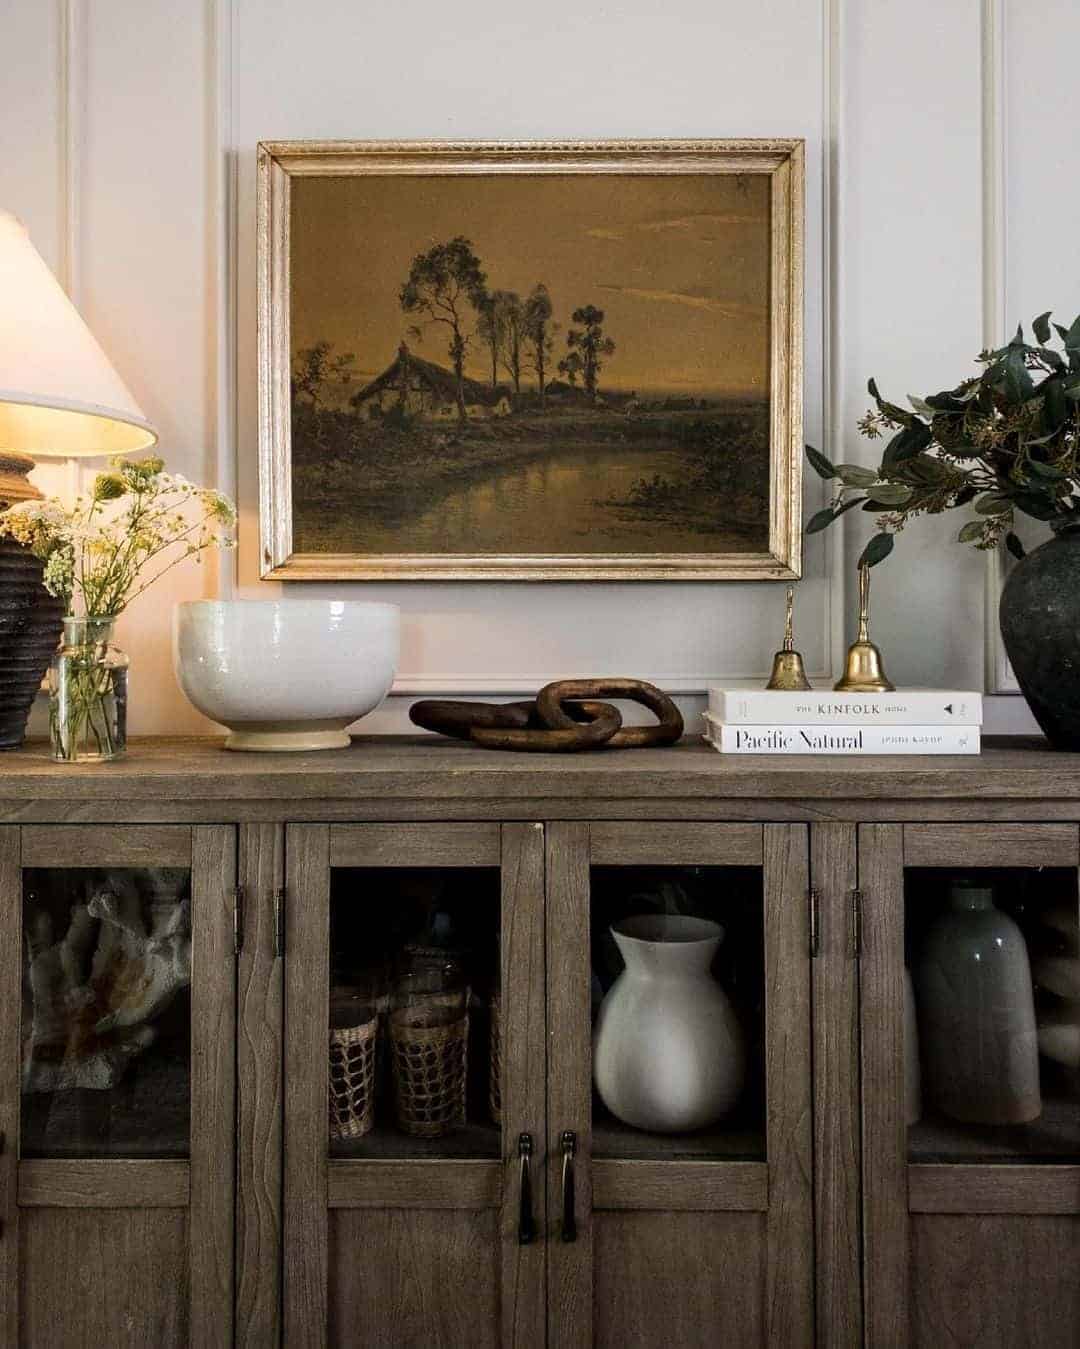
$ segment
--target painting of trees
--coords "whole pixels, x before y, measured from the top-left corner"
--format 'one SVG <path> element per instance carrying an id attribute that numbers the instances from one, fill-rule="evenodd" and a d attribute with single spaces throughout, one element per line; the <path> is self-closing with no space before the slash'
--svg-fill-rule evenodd
<path id="1" fill-rule="evenodd" d="M 456 396 L 459 420 L 466 421 L 464 393 L 464 362 L 470 339 L 464 327 L 470 308 L 482 315 L 487 294 L 485 273 L 469 239 L 459 235 L 448 242 L 435 245 L 414 257 L 408 277 L 399 292 L 399 301 L 403 312 L 426 316 L 426 321 L 445 325 L 450 331 L 448 350 L 456 381 Z"/>
<path id="2" fill-rule="evenodd" d="M 552 349 L 552 303 L 546 286 L 539 282 L 526 300 L 523 309 L 523 329 L 529 363 L 537 377 L 540 405 L 544 407 L 546 375 Z"/>
<path id="3" fill-rule="evenodd" d="M 293 362 L 292 375 L 293 397 L 302 396 L 308 399 L 313 410 L 318 410 L 327 386 L 332 383 L 348 384 L 352 376 L 356 357 L 352 352 L 334 355 L 332 343 L 324 340 L 298 351 Z"/>
<path id="4" fill-rule="evenodd" d="M 581 326 L 567 331 L 567 344 L 571 353 L 579 356 L 581 363 L 580 368 L 585 390 L 591 401 L 596 401 L 598 376 L 602 368 L 601 357 L 611 356 L 616 350 L 614 341 L 603 333 L 604 312 L 591 305 L 587 305 L 573 311 L 572 322 Z"/>
<path id="5" fill-rule="evenodd" d="M 578 379 L 582 376 L 583 364 L 581 355 L 576 351 L 571 351 L 560 360 L 557 367 L 558 371 L 567 381 L 571 387 L 576 387 Z"/>
<path id="6" fill-rule="evenodd" d="M 522 307 L 520 298 L 514 291 L 496 290 L 486 296 L 478 312 L 477 335 L 488 348 L 491 361 L 491 381 L 493 389 L 497 386 L 499 365 L 503 367 L 513 383 L 515 394 L 519 394 L 522 363 Z"/>

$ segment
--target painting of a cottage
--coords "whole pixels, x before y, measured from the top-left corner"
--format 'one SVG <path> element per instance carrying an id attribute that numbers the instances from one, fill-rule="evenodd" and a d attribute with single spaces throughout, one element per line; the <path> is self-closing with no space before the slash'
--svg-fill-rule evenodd
<path id="1" fill-rule="evenodd" d="M 777 212 L 793 227 L 791 143 L 778 143 L 770 169 L 708 171 L 708 154 L 697 153 L 698 172 L 484 174 L 447 172 L 443 150 L 437 173 L 389 172 L 386 151 L 365 172 L 300 172 L 288 183 L 288 511 L 279 513 L 266 552 L 284 576 L 298 556 L 309 574 L 376 575 L 790 575 L 798 564 L 793 537 L 797 412 L 789 396 L 797 376 L 791 257 L 778 247 Z M 270 147 L 286 169 L 301 147 Z"/>
<path id="2" fill-rule="evenodd" d="M 403 341 L 392 363 L 351 398 L 351 406 L 357 415 L 373 421 L 381 421 L 389 414 L 395 414 L 403 420 L 414 419 L 423 422 L 452 421 L 459 418 L 458 389 L 454 372 L 413 355 Z M 465 418 L 473 421 L 509 415 L 512 410 L 510 392 L 499 385 L 487 386 L 475 380 L 462 380 L 462 393 Z"/>

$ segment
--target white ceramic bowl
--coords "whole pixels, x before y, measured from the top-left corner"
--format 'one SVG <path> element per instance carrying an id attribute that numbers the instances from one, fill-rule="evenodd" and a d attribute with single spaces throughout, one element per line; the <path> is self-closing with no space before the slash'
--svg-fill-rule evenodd
<path id="1" fill-rule="evenodd" d="M 348 747 L 347 727 L 379 705 L 390 689 L 399 656 L 400 612 L 394 604 L 369 602 L 286 600 L 282 601 L 200 601 L 178 604 L 174 616 L 173 645 L 176 676 L 186 696 L 199 711 L 228 728 L 227 748 L 241 750 L 306 750 Z"/>

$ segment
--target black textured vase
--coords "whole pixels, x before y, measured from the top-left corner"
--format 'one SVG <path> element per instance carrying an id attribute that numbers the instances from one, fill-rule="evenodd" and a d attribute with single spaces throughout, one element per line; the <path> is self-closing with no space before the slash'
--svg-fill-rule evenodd
<path id="1" fill-rule="evenodd" d="M 14 748 L 22 743 L 31 706 L 59 641 L 62 626 L 63 604 L 46 591 L 42 583 L 43 564 L 25 548 L 9 539 L 0 541 L 0 749 Z"/>
<path id="2" fill-rule="evenodd" d="M 1021 560 L 1012 571 L 1001 594 L 1000 621 L 1005 648 L 1022 691 L 1038 723 L 1054 748 L 1080 752 L 1080 518 L 1056 529 L 1054 537 Z"/>

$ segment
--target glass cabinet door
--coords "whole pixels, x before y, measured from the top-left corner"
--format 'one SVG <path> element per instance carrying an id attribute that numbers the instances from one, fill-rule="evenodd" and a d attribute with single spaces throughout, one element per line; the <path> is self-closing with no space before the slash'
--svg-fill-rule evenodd
<path id="1" fill-rule="evenodd" d="M 287 834 L 285 1200 L 285 1327 L 290 1344 L 535 1344 L 544 1342 L 543 1187 L 544 1092 L 543 833 L 541 825 L 450 824 L 290 826 Z"/>
<path id="2" fill-rule="evenodd" d="M 3 1130 L 4 1222 L 0 1251 L 6 1274 L 5 1343 L 62 1345 L 75 1342 L 228 1343 L 232 1333 L 232 1217 L 235 838 L 231 828 L 171 826 L 36 826 L 0 829 L 0 896 L 4 907 L 0 1005 Z"/>
<path id="3" fill-rule="evenodd" d="M 807 1343 L 812 1337 L 812 1256 L 808 867 L 806 827 L 661 823 L 550 824 L 547 843 L 549 1052 L 548 1178 L 549 1342 L 560 1346 L 680 1343 Z"/>
<path id="4" fill-rule="evenodd" d="M 1080 1043 L 1080 899 L 1078 895 L 1078 834 L 1075 824 L 862 826 L 859 847 L 864 937 L 861 971 L 867 1332 L 870 1342 L 945 1343 L 1076 1345 L 1080 1338 Z"/>

